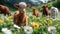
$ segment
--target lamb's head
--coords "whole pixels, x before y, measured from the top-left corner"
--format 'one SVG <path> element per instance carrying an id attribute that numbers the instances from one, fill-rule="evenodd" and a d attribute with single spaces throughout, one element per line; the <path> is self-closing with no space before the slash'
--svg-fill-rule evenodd
<path id="1" fill-rule="evenodd" d="M 47 4 L 43 4 L 43 7 L 41 8 L 47 8 Z"/>
<path id="2" fill-rule="evenodd" d="M 24 2 L 20 2 L 19 5 L 20 8 L 22 9 L 26 8 L 27 4 Z"/>
<path id="3" fill-rule="evenodd" d="M 31 4 L 26 4 L 25 2 L 21 2 L 18 4 L 14 4 L 14 6 L 20 9 L 24 9 L 31 6 L 29 5 Z"/>
<path id="4" fill-rule="evenodd" d="M 54 8 L 56 7 L 51 7 L 52 10 L 56 9 Z"/>
<path id="5" fill-rule="evenodd" d="M 33 8 L 33 10 L 32 8 L 33 12 L 37 11 L 37 8 Z"/>
<path id="6" fill-rule="evenodd" d="M 54 11 L 58 11 L 59 10 L 55 7 L 51 7 L 51 11 L 56 12 Z"/>

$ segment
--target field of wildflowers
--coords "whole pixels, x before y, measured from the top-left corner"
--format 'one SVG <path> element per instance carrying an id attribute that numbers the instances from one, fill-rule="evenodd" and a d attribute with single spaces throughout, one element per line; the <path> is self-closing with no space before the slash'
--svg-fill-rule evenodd
<path id="1" fill-rule="evenodd" d="M 18 27 L 19 26 L 14 25 L 13 18 L 13 14 L 12 12 L 12 16 L 5 16 L 2 14 L 0 14 L 0 34 L 60 34 L 60 20 L 53 20 L 49 18 L 43 17 L 36 17 L 31 14 L 28 14 L 27 12 L 28 18 L 28 25 L 24 27 L 22 25 L 22 28 Z M 15 28 L 16 27 L 18 28 Z"/>

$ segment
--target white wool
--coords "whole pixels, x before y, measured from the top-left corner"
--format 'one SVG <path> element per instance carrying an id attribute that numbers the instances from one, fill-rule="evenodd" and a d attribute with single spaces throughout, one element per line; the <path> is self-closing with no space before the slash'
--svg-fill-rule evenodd
<path id="1" fill-rule="evenodd" d="M 58 8 L 54 7 L 51 7 L 51 13 L 50 17 L 53 18 L 58 18 Z"/>
<path id="2" fill-rule="evenodd" d="M 21 2 L 20 1 L 19 6 L 24 8 L 28 5 L 24 2 Z"/>
<path id="3" fill-rule="evenodd" d="M 58 12 L 58 8 L 54 7 L 51 7 L 52 12 L 53 11 Z"/>
<path id="4" fill-rule="evenodd" d="M 54 9 L 56 7 L 51 7 L 51 9 Z"/>

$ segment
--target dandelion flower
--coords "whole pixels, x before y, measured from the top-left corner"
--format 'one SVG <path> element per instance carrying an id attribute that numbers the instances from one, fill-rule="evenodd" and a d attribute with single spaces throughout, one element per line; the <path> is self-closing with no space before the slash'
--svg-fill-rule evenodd
<path id="1" fill-rule="evenodd" d="M 39 24 L 38 23 L 34 23 L 33 26 L 35 29 L 38 28 L 39 28 Z"/>
<path id="2" fill-rule="evenodd" d="M 4 22 L 4 20 L 0 19 L 0 24 Z"/>
<path id="3" fill-rule="evenodd" d="M 52 23 L 52 20 L 50 19 L 46 21 L 49 23 Z"/>

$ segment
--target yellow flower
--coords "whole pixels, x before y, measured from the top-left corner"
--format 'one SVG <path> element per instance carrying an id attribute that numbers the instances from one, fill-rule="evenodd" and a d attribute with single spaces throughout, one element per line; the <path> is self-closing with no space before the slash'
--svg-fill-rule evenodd
<path id="1" fill-rule="evenodd" d="M 35 29 L 38 28 L 39 28 L 39 24 L 38 23 L 34 23 L 33 26 Z"/>
<path id="2" fill-rule="evenodd" d="M 49 23 L 52 23 L 52 20 L 50 19 L 46 21 Z"/>
<path id="3" fill-rule="evenodd" d="M 44 23 L 47 23 L 46 19 L 45 21 L 44 19 Z"/>
<path id="4" fill-rule="evenodd" d="M 0 24 L 4 22 L 1 18 L 0 20 Z"/>
<path id="5" fill-rule="evenodd" d="M 8 19 L 11 19 L 12 17 L 13 16 L 8 16 Z"/>

